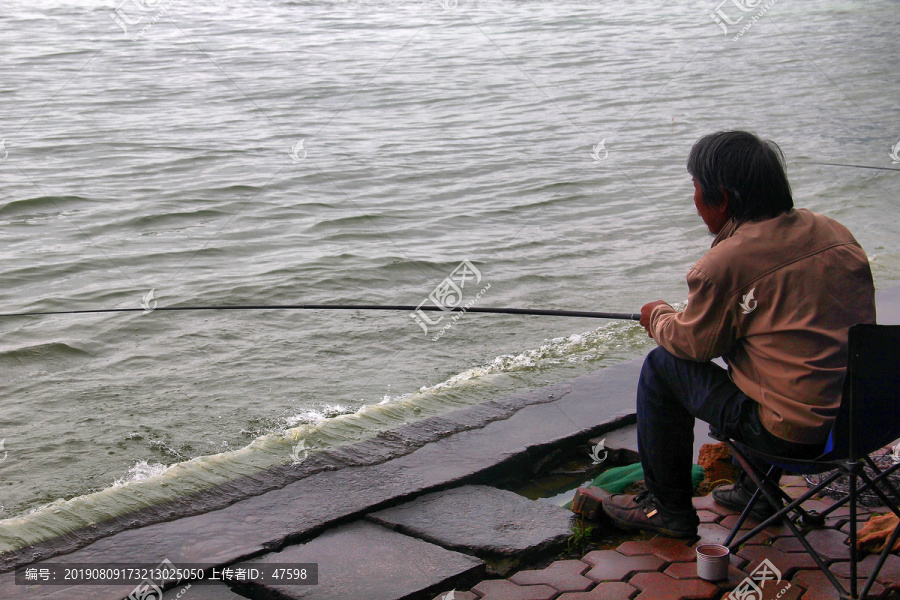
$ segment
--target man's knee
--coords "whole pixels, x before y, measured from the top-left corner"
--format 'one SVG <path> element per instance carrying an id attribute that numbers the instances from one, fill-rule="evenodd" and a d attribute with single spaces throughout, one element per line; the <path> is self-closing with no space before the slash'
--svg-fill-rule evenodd
<path id="1" fill-rule="evenodd" d="M 648 353 L 643 364 L 641 378 L 644 379 L 644 376 L 653 376 L 664 370 L 666 366 L 670 365 L 678 358 L 659 345 Z"/>
<path id="2" fill-rule="evenodd" d="M 667 367 L 675 357 L 665 349 L 661 347 L 657 347 L 648 353 L 644 361 L 639 380 L 637 397 L 639 413 L 642 407 L 659 401 L 660 392 L 667 387 L 666 381 Z"/>

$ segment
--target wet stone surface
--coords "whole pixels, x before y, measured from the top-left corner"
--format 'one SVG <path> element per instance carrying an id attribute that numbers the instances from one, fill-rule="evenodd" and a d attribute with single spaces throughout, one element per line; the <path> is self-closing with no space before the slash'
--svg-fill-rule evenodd
<path id="1" fill-rule="evenodd" d="M 398 600 L 435 594 L 457 582 L 474 581 L 484 573 L 484 564 L 480 560 L 410 537 L 371 523 L 358 521 L 328 531 L 306 543 L 288 547 L 284 550 L 242 563 L 242 567 L 262 563 L 318 563 L 318 585 L 254 585 L 239 590 L 250 597 L 316 600 Z"/>
<path id="2" fill-rule="evenodd" d="M 486 486 L 464 486 L 449 490 L 425 495 L 408 503 L 366 515 L 369 520 L 445 547 L 481 557 L 521 557 L 555 550 L 564 547 L 571 532 L 572 512 L 560 507 L 525 498 L 514 493 Z"/>

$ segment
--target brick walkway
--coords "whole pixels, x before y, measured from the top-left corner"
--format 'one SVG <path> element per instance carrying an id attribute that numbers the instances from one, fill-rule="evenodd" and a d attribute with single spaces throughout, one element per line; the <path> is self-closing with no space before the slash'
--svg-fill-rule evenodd
<path id="1" fill-rule="evenodd" d="M 729 579 L 711 584 L 696 576 L 695 547 L 702 543 L 722 543 L 738 515 L 714 503 L 711 496 L 693 499 L 701 518 L 698 540 L 677 540 L 658 536 L 651 539 L 624 542 L 614 550 L 592 551 L 580 560 L 565 560 L 554 562 L 545 569 L 520 571 L 507 579 L 491 579 L 480 582 L 469 591 L 447 591 L 436 596 L 435 600 L 674 600 L 727 598 L 730 592 L 766 558 L 782 573 L 782 582 L 777 585 L 771 580 L 764 589 L 764 600 L 771 600 L 777 596 L 782 600 L 816 600 L 838 597 L 835 590 L 784 525 L 769 527 L 732 556 Z M 845 544 L 848 519 L 846 509 L 840 509 L 827 519 L 825 527 L 811 532 L 807 538 L 847 589 L 849 574 L 849 550 Z M 900 597 L 900 557 L 895 553 L 888 558 L 871 593 L 873 598 Z M 786 477 L 782 480 L 784 488 L 793 498 L 808 490 L 802 478 Z M 868 577 L 876 557 L 871 556 L 859 563 L 859 576 Z M 860 507 L 860 525 L 866 521 L 870 512 L 879 510 Z M 823 508 L 826 504 L 811 500 L 803 505 L 807 508 Z"/>

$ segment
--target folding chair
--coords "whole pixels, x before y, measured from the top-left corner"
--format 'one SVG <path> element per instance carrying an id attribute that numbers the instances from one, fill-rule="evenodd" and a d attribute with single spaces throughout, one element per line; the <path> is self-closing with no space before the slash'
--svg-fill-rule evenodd
<path id="1" fill-rule="evenodd" d="M 822 455 L 814 460 L 799 460 L 788 457 L 768 455 L 711 431 L 711 435 L 727 444 L 740 465 L 759 487 L 724 543 L 733 552 L 768 526 L 782 520 L 842 597 L 856 600 L 866 597 L 900 534 L 900 526 L 894 531 L 859 595 L 857 591 L 857 503 L 859 493 L 869 488 L 888 508 L 900 518 L 900 494 L 887 477 L 900 468 L 900 462 L 882 471 L 869 455 L 900 437 L 900 326 L 870 325 L 851 326 L 849 333 L 849 358 L 840 408 Z M 823 526 L 826 516 L 849 502 L 850 512 L 850 592 L 846 591 L 808 541 L 792 517 L 811 527 Z M 790 498 L 779 486 L 773 475 L 780 474 L 778 469 L 797 474 L 813 474 L 836 470 L 797 499 Z M 803 510 L 801 504 L 819 493 L 843 475 L 849 476 L 849 493 L 821 512 Z M 738 539 L 734 540 L 761 494 L 779 511 Z M 765 473 L 757 466 L 761 462 L 770 465 Z M 864 471 L 865 464 L 874 471 L 874 478 Z"/>

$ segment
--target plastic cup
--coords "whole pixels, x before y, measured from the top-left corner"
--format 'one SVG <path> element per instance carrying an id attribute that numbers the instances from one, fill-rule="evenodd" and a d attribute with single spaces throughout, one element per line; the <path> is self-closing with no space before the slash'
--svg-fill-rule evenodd
<path id="1" fill-rule="evenodd" d="M 728 571 L 730 552 L 728 548 L 722 545 L 714 544 L 705 544 L 696 547 L 697 561 L 697 573 L 700 578 L 709 581 L 718 581 L 726 579 L 728 575 Z"/>

